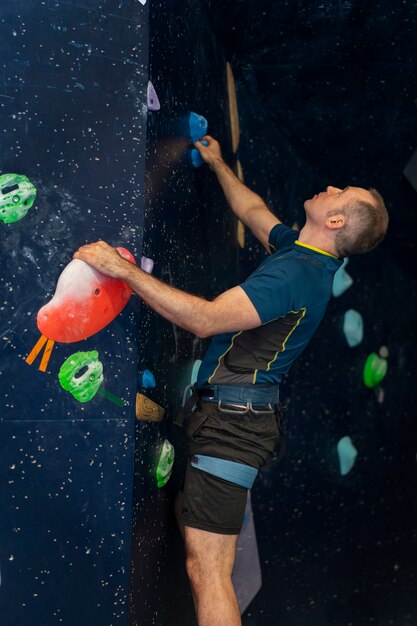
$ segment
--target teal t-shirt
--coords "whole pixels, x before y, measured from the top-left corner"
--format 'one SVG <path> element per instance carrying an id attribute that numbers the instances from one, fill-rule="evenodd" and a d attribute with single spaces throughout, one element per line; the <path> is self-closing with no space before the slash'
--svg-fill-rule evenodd
<path id="1" fill-rule="evenodd" d="M 228 385 L 277 384 L 309 342 L 323 317 L 331 294 L 334 274 L 342 264 L 342 260 L 330 254 L 297 241 L 297 231 L 278 223 L 271 231 L 269 238 L 270 256 L 266 257 L 255 271 L 240 285 L 250 299 L 260 317 L 262 325 L 253 329 L 217 335 L 213 337 L 200 367 L 197 382 L 199 388 L 211 385 Z"/>

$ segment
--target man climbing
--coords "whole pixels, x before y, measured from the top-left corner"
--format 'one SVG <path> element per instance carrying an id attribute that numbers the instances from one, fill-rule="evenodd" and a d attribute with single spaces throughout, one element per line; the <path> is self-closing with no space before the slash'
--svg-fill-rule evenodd
<path id="1" fill-rule="evenodd" d="M 197 409 L 188 416 L 187 425 L 189 457 L 180 512 L 186 549 L 186 565 L 193 592 L 199 626 L 240 626 L 241 619 L 231 579 L 237 542 L 245 508 L 247 489 L 251 487 L 258 470 L 273 451 L 279 438 L 278 413 L 278 393 L 280 380 L 310 340 L 324 315 L 330 296 L 334 274 L 341 265 L 343 257 L 372 250 L 384 237 L 388 226 L 388 215 L 382 198 L 376 190 L 349 186 L 343 189 L 331 186 L 305 201 L 306 224 L 299 233 L 283 225 L 258 195 L 243 185 L 223 161 L 219 144 L 211 136 L 206 136 L 207 147 L 197 141 L 196 146 L 204 160 L 215 173 L 233 212 L 247 226 L 270 253 L 247 280 L 210 301 L 188 294 L 158 280 L 122 258 L 115 249 L 102 241 L 81 247 L 74 257 L 85 261 L 104 274 L 123 279 L 150 307 L 170 321 L 202 338 L 213 337 L 199 371 L 196 394 Z"/>

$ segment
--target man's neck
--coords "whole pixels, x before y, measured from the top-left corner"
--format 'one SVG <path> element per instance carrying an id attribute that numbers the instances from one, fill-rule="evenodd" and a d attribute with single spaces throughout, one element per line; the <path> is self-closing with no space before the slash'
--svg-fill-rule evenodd
<path id="1" fill-rule="evenodd" d="M 318 249 L 328 253 L 334 256 L 337 256 L 337 252 L 335 247 L 333 235 L 329 236 L 321 230 L 310 227 L 306 224 L 301 230 L 297 239 L 301 243 Z"/>

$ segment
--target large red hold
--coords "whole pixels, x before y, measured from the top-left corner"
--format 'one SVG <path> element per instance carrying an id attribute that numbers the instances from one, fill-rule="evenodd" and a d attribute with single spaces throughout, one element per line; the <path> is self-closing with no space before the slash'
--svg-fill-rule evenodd
<path id="1" fill-rule="evenodd" d="M 74 258 L 65 268 L 59 277 L 55 293 L 51 301 L 40 309 L 37 316 L 37 324 L 40 331 L 47 338 L 57 342 L 68 343 L 78 342 L 95 334 L 111 323 L 127 304 L 132 292 L 129 286 L 123 280 L 106 276 L 96 270 L 83 261 Z M 130 262 L 135 263 L 133 255 L 127 250 L 123 248 L 117 248 L 118 252 Z"/>

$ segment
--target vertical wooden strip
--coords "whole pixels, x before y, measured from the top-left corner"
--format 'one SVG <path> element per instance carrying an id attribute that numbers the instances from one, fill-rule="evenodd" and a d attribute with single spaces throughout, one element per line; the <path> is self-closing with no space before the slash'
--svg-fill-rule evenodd
<path id="1" fill-rule="evenodd" d="M 228 62 L 226 66 L 229 109 L 231 129 L 232 149 L 235 155 L 236 155 L 238 149 L 240 138 L 240 131 L 236 92 L 234 79 L 232 69 Z M 243 223 L 239 220 L 237 222 L 236 238 L 240 247 L 244 249 L 245 243 L 245 228 Z M 243 175 L 241 166 L 239 160 L 237 163 L 237 176 L 243 183 Z"/>
<path id="2" fill-rule="evenodd" d="M 245 227 L 243 223 L 238 219 L 237 228 L 237 240 L 239 245 L 242 250 L 245 246 Z M 236 172 L 237 176 L 242 183 L 244 182 L 243 170 L 241 165 L 240 160 L 237 160 L 236 167 Z"/>
<path id="3" fill-rule="evenodd" d="M 229 63 L 226 64 L 227 76 L 227 85 L 228 93 L 229 109 L 231 126 L 232 144 L 232 149 L 235 154 L 238 148 L 240 136 L 239 122 L 237 102 L 236 95 L 235 84 L 233 74 L 231 67 Z"/>

